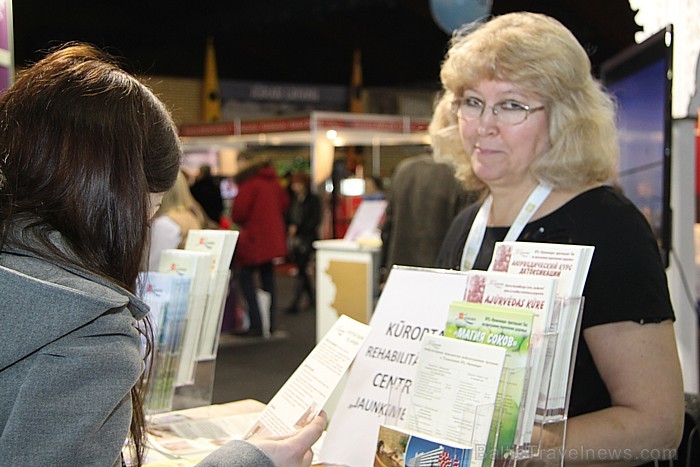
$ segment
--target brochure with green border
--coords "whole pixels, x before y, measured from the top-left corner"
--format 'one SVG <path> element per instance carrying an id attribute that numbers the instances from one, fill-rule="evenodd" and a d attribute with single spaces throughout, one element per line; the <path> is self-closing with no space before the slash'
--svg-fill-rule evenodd
<path id="1" fill-rule="evenodd" d="M 453 302 L 450 307 L 444 336 L 506 348 L 506 354 L 503 373 L 501 377 L 489 438 L 485 451 L 483 466 L 490 466 L 495 452 L 499 458 L 509 451 L 515 443 L 527 379 L 528 361 L 530 342 L 533 327 L 534 313 L 528 310 L 507 308 L 497 306 L 466 302 Z"/>

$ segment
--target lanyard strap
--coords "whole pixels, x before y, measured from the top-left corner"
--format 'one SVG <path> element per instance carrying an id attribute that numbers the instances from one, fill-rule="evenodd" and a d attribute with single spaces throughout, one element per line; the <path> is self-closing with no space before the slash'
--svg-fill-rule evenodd
<path id="1" fill-rule="evenodd" d="M 477 214 L 468 235 L 462 254 L 460 265 L 460 270 L 470 270 L 473 266 L 483 241 L 487 225 L 488 217 L 491 207 L 492 201 L 492 197 L 490 194 L 484 201 Z M 545 200 L 552 191 L 552 187 L 541 182 L 533 191 L 527 199 L 507 233 L 503 241 L 516 241 L 529 221 Z"/>

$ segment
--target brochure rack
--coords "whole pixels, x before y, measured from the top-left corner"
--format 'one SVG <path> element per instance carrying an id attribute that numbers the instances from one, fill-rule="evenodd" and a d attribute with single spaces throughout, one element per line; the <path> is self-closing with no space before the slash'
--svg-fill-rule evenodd
<path id="1" fill-rule="evenodd" d="M 571 388 L 579 339 L 584 297 L 569 297 L 559 301 L 557 308 L 558 312 L 553 318 L 549 329 L 544 336 L 546 347 L 553 356 L 551 360 L 546 360 L 535 418 L 535 423 L 530 442 L 523 440 L 513 448 L 504 465 L 516 465 L 520 461 L 532 459 L 542 460 L 549 464 L 564 465 L 566 434 Z M 543 446 L 545 434 L 562 441 L 556 448 Z"/>
<path id="2" fill-rule="evenodd" d="M 172 404 L 173 392 L 181 356 L 183 338 L 188 310 L 188 300 L 191 280 L 190 276 L 180 276 L 157 273 L 141 273 L 139 281 L 139 286 L 137 293 L 149 306 L 151 310 L 149 318 L 153 337 L 152 348 L 152 359 L 147 371 L 149 390 L 145 402 L 145 409 L 147 413 L 170 411 Z M 146 341 L 143 336 L 142 341 L 145 349 Z M 147 332 L 145 326 L 142 331 Z"/>
<path id="3" fill-rule="evenodd" d="M 524 461 L 541 460 L 548 465 L 564 465 L 563 456 L 570 394 L 584 299 L 580 297 L 571 297 L 563 299 L 558 299 L 548 329 L 542 334 L 533 334 L 532 341 L 538 343 L 531 347 L 528 367 L 519 369 L 504 369 L 500 384 L 501 388 L 507 388 L 511 378 L 526 379 L 519 409 L 519 428 L 514 435 L 515 443 L 506 447 L 498 441 L 504 433 L 500 432 L 504 415 L 504 406 L 519 401 L 508 400 L 508 395 L 500 391 L 496 403 L 464 407 L 461 412 L 463 432 L 449 432 L 447 440 L 473 447 L 471 467 L 514 466 Z M 488 444 L 478 443 L 473 435 L 484 419 L 491 419 L 491 432 Z M 413 410 L 410 404 L 402 404 L 405 392 L 400 390 L 394 391 L 390 390 L 387 403 L 399 407 L 408 406 L 408 411 Z M 405 422 L 396 410 L 396 417 L 385 417 L 385 424 L 407 429 Z M 544 434 L 561 439 L 561 445 L 554 448 L 544 446 Z M 528 394 L 528 383 L 531 378 L 540 378 L 538 394 Z M 533 350 L 538 344 L 543 353 L 544 364 L 533 362 Z M 536 402 L 536 413 L 525 413 L 525 402 L 529 397 Z M 445 417 L 455 417 L 455 404 L 447 400 L 444 405 L 452 410 Z M 414 430 L 418 435 L 433 435 L 417 426 Z M 471 431 L 472 437 L 464 436 Z M 542 376 L 536 375 L 541 370 Z M 509 433 L 508 438 L 514 436 Z"/>
<path id="4" fill-rule="evenodd" d="M 175 387 L 172 410 L 178 410 L 208 405 L 212 403 L 216 359 L 221 326 L 230 276 L 230 270 L 213 273 L 211 290 L 215 293 L 210 293 L 208 300 L 217 300 L 212 306 L 207 306 L 207 310 L 201 330 L 199 351 L 194 363 L 195 367 L 194 380 L 188 384 L 180 384 Z"/>

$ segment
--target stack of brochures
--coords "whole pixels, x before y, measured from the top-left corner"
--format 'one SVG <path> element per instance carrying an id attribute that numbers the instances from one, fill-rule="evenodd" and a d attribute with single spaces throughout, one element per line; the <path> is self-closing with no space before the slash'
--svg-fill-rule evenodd
<path id="1" fill-rule="evenodd" d="M 149 319 L 153 328 L 154 344 L 149 378 L 148 383 L 149 387 L 144 408 L 148 414 L 172 410 L 172 402 L 181 353 L 189 299 L 189 292 L 192 279 L 190 276 L 183 276 L 153 272 L 145 272 L 140 274 L 138 294 L 150 308 Z"/>
<path id="2" fill-rule="evenodd" d="M 209 253 L 176 249 L 167 249 L 162 252 L 158 272 L 192 277 L 189 295 L 189 301 L 179 366 L 176 378 L 176 385 L 193 384 L 196 366 L 197 352 L 200 336 L 202 332 L 209 283 L 211 279 L 210 268 L 213 256 Z"/>
<path id="3" fill-rule="evenodd" d="M 501 447 L 507 444 L 506 438 L 510 441 L 520 440 L 520 444 L 528 444 L 531 438 L 535 411 L 542 382 L 541 376 L 546 364 L 546 348 L 550 340 L 547 335 L 556 304 L 557 278 L 545 276 L 530 276 L 498 272 L 470 271 L 464 301 L 516 310 L 523 310 L 533 315 L 532 326 L 528 345 L 529 355 L 520 357 L 520 367 L 512 367 L 514 361 L 510 358 L 509 393 L 513 394 L 516 384 L 525 369 L 526 386 L 520 389 L 524 391 L 523 399 L 516 395 L 508 404 L 512 404 L 519 400 L 517 405 L 522 408 L 522 420 L 516 418 L 520 426 L 516 429 L 515 438 L 501 436 Z M 452 330 L 454 314 L 459 312 L 459 304 L 456 311 L 452 305 L 446 328 L 446 334 L 453 332 L 460 334 L 464 333 Z M 464 335 L 454 335 L 458 338 L 465 339 Z M 513 414 L 514 407 L 507 413 Z"/>
<path id="4" fill-rule="evenodd" d="M 521 275 L 543 277 L 555 277 L 557 281 L 556 295 L 557 305 L 548 323 L 547 332 L 557 337 L 547 341 L 546 358 L 547 362 L 540 377 L 546 384 L 542 384 L 538 397 L 537 419 L 541 421 L 555 421 L 564 417 L 568 398 L 569 381 L 572 372 L 570 348 L 575 350 L 574 343 L 578 336 L 579 313 L 582 306 L 582 298 L 583 290 L 595 247 L 579 245 L 519 242 L 498 242 L 495 247 L 490 270 Z"/>
<path id="5" fill-rule="evenodd" d="M 230 272 L 230 266 L 239 234 L 237 231 L 219 230 L 189 230 L 184 250 L 203 252 L 211 254 L 210 272 L 210 279 L 204 315 L 196 354 L 198 359 L 215 358 L 218 344 L 218 340 L 225 301 L 228 291 Z"/>

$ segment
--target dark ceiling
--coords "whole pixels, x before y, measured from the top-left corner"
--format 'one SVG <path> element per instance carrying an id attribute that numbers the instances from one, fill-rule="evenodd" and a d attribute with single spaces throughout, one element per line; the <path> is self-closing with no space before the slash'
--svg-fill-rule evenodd
<path id="1" fill-rule="evenodd" d="M 77 40 L 94 43 L 124 57 L 131 71 L 152 75 L 202 76 L 206 39 L 213 36 L 216 48 L 219 77 L 223 79 L 346 85 L 350 81 L 353 50 L 358 47 L 362 53 L 363 85 L 369 86 L 416 87 L 437 86 L 439 69 L 449 37 L 432 19 L 429 0 L 201 0 L 193 2 L 164 1 L 34 0 L 13 1 L 15 61 L 20 67 L 42 56 L 39 52 L 64 41 Z M 589 51 L 594 66 L 634 42 L 634 32 L 640 29 L 635 23 L 627 0 L 493 0 L 492 14 L 521 10 L 542 12 L 555 17 L 569 27 Z"/>

